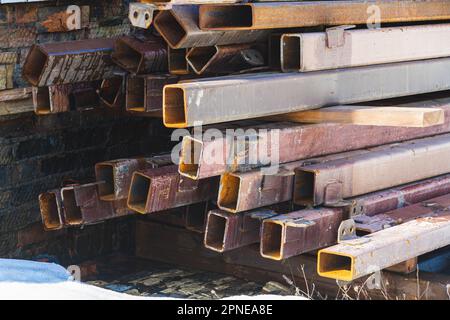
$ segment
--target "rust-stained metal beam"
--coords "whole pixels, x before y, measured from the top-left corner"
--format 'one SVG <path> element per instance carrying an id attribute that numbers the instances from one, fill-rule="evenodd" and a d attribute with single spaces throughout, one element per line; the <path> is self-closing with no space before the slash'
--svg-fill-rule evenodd
<path id="1" fill-rule="evenodd" d="M 132 176 L 135 171 L 150 168 L 155 168 L 171 164 L 170 154 L 145 158 L 137 158 L 119 159 L 102 162 L 96 164 L 95 167 L 96 180 L 105 182 L 99 185 L 99 195 L 101 200 L 108 201 L 113 201 L 125 199 L 128 197 L 128 192 L 131 182 Z"/>
<path id="2" fill-rule="evenodd" d="M 450 45 L 441 39 L 450 37 L 450 24 L 431 24 L 433 25 L 410 26 L 387 28 L 351 30 L 345 30 L 339 27 L 329 29 L 324 32 L 319 32 L 284 34 L 281 39 L 281 67 L 284 72 L 303 72 L 351 67 L 388 63 L 437 58 L 450 56 Z"/>
<path id="3" fill-rule="evenodd" d="M 267 29 L 303 27 L 325 25 L 373 24 L 380 23 L 443 20 L 450 19 L 450 3 L 445 0 L 421 0 L 417 1 L 403 0 L 396 1 L 384 0 L 367 1 L 362 0 L 354 1 L 318 1 L 296 2 L 266 3 L 249 3 L 230 5 L 213 4 L 200 6 L 200 12 L 199 25 L 202 30 L 244 30 Z"/>
<path id="4" fill-rule="evenodd" d="M 143 40 L 129 36 L 125 37 L 122 37 L 116 40 L 111 58 L 112 57 L 113 62 L 125 70 L 135 74 L 142 74 L 156 72 L 167 72 L 168 69 L 167 64 L 167 45 L 159 38 L 150 38 Z"/>
<path id="5" fill-rule="evenodd" d="M 264 66 L 267 62 L 266 48 L 261 44 L 236 44 L 232 45 L 220 45 L 205 47 L 197 47 L 190 49 L 186 57 L 189 64 L 196 73 L 200 75 L 206 73 L 231 73 L 255 68 Z"/>
<path id="6" fill-rule="evenodd" d="M 168 48 L 168 66 L 169 72 L 170 74 L 179 75 L 185 75 L 190 73 L 190 70 L 189 65 L 186 59 L 186 56 L 189 50 L 188 48 L 174 49 L 170 48 L 170 45 Z"/>
<path id="7" fill-rule="evenodd" d="M 100 80 L 111 75 L 115 66 L 110 61 L 110 56 L 113 49 L 114 39 L 90 39 L 76 41 L 34 45 L 30 50 L 23 67 L 23 78 L 34 86 L 42 87 L 51 85 Z"/>
<path id="8" fill-rule="evenodd" d="M 178 83 L 179 77 L 175 75 L 161 74 L 152 74 L 150 75 L 135 75 L 137 76 L 130 75 L 127 77 L 126 94 L 126 110 L 128 111 L 140 113 L 149 113 L 162 112 L 163 87 L 168 84 Z"/>
<path id="9" fill-rule="evenodd" d="M 450 58 L 443 58 L 418 61 L 324 71 L 313 73 L 263 73 L 213 78 L 201 81 L 192 81 L 165 86 L 163 104 L 163 119 L 166 126 L 172 128 L 182 128 L 192 126 L 200 121 L 203 125 L 246 119 L 250 116 L 255 118 L 342 104 L 353 104 L 365 101 L 370 101 L 446 90 L 450 89 L 450 74 L 446 71 L 450 66 Z M 386 78 L 386 74 L 392 75 Z"/>
<path id="10" fill-rule="evenodd" d="M 448 235 L 450 231 L 450 216 L 448 212 L 450 205 L 450 195 L 446 195 L 397 210 L 405 212 L 412 211 L 421 212 L 421 217 L 402 224 L 361 237 L 342 241 L 336 245 L 319 251 L 317 269 L 320 276 L 346 281 L 350 281 L 435 250 L 450 245 L 450 239 Z"/>
<path id="11" fill-rule="evenodd" d="M 450 172 L 450 164 L 447 160 L 450 156 L 450 134 L 421 139 L 371 149 L 369 153 L 349 157 L 345 159 L 334 160 L 324 163 L 314 164 L 296 169 L 294 196 L 294 203 L 301 205 L 335 204 L 343 199 L 411 182 L 436 176 Z"/>
<path id="12" fill-rule="evenodd" d="M 201 202 L 208 201 L 217 196 L 218 179 L 213 178 L 196 181 L 179 175 L 176 165 L 138 171 L 134 173 L 129 190 L 128 203 L 129 208 L 140 213 L 145 214 L 197 203 Z"/>
<path id="13" fill-rule="evenodd" d="M 125 97 L 125 82 L 126 74 L 122 75 L 116 75 L 112 77 L 103 80 L 98 91 L 98 94 L 101 102 L 108 107 L 113 108 L 120 108 L 124 105 Z"/>
<path id="14" fill-rule="evenodd" d="M 266 39 L 270 31 L 262 30 L 238 31 L 202 31 L 198 26 L 198 6 L 193 6 L 187 5 L 185 6 L 175 6 L 170 10 L 163 10 L 158 13 L 154 20 L 154 26 L 170 46 L 175 49 L 208 46 L 232 44 L 245 43 L 249 43 Z"/>
<path id="15" fill-rule="evenodd" d="M 64 218 L 63 208 L 61 196 L 60 189 L 56 189 L 40 194 L 39 199 L 40 211 L 43 224 L 45 230 L 47 231 L 58 230 L 63 228 L 65 223 Z"/>
<path id="16" fill-rule="evenodd" d="M 248 141 L 254 141 L 258 150 L 264 146 L 268 147 L 268 157 L 272 153 L 270 139 L 273 132 L 278 132 L 279 140 L 279 162 L 283 163 L 341 152 L 408 140 L 450 132 L 450 98 L 438 99 L 407 104 L 403 106 L 424 106 L 442 108 L 445 113 L 445 124 L 424 128 L 405 128 L 349 125 L 345 124 L 324 124 L 302 125 L 283 122 L 249 126 L 243 126 L 244 135 Z M 233 135 L 227 137 L 223 131 L 223 137 L 212 140 L 190 136 L 185 136 L 182 142 L 179 169 L 180 174 L 195 179 L 200 179 L 220 175 L 226 172 L 236 172 L 252 166 L 258 167 L 258 165 L 250 164 L 248 151 L 250 146 L 246 145 L 239 153 L 236 147 L 242 134 L 237 132 Z M 210 158 L 215 154 L 214 160 Z"/>
<path id="17" fill-rule="evenodd" d="M 236 214 L 229 213 L 221 210 L 211 210 L 208 214 L 204 243 L 205 247 L 218 252 L 225 252 L 248 245 L 260 242 L 260 230 L 262 221 L 278 214 L 276 211 L 269 209 L 260 209 L 252 211 Z"/>

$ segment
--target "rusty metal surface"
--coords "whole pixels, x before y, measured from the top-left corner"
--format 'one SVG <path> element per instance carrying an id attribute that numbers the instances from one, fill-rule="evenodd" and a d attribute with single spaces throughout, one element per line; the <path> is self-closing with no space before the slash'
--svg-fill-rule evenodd
<path id="1" fill-rule="evenodd" d="M 123 107 L 125 100 L 125 81 L 126 75 L 115 75 L 115 76 L 103 80 L 98 91 L 99 97 L 103 104 L 111 108 L 119 108 Z"/>
<path id="2" fill-rule="evenodd" d="M 96 180 L 103 183 L 99 185 L 99 191 L 100 199 L 106 201 L 113 201 L 126 199 L 128 196 L 128 192 L 130 187 L 132 176 L 135 171 L 150 168 L 155 168 L 171 164 L 171 160 L 170 155 L 160 155 L 162 156 L 157 156 L 145 158 L 137 158 L 119 159 L 102 162 L 96 164 L 95 167 Z M 126 208 L 126 203 L 122 206 Z"/>
<path id="3" fill-rule="evenodd" d="M 204 233 L 206 228 L 206 224 L 208 212 L 212 206 L 207 202 L 202 202 L 189 205 L 185 207 L 186 214 L 185 215 L 185 228 L 192 231 L 199 233 Z"/>
<path id="4" fill-rule="evenodd" d="M 419 61 L 323 71 L 314 73 L 264 73 L 212 78 L 202 81 L 193 81 L 164 86 L 163 119 L 166 126 L 172 128 L 181 128 L 190 127 L 200 121 L 203 125 L 230 121 L 243 120 L 249 117 L 260 117 L 287 113 L 335 105 L 356 103 L 446 90 L 450 88 L 450 74 L 446 72 L 450 65 L 450 58 L 442 58 Z"/>
<path id="5" fill-rule="evenodd" d="M 260 40 L 265 40 L 270 31 L 264 30 L 236 31 L 202 31 L 198 26 L 198 6 L 193 6 L 187 5 L 185 6 L 176 6 L 169 10 L 160 11 L 154 19 L 154 26 L 170 46 L 175 49 L 184 48 L 219 45 L 246 43 L 254 42 Z"/>
<path id="6" fill-rule="evenodd" d="M 205 247 L 218 252 L 225 252 L 248 245 L 260 242 L 260 230 L 262 221 L 278 214 L 276 211 L 269 209 L 261 209 L 258 210 L 236 214 L 229 213 L 221 210 L 211 210 L 208 214 L 204 243 Z"/>
<path id="7" fill-rule="evenodd" d="M 210 200 L 217 196 L 218 179 L 212 178 L 196 181 L 179 175 L 177 165 L 172 165 L 159 168 L 137 171 L 134 173 L 129 190 L 128 203 L 128 207 L 133 210 L 143 214 L 155 212 L 202 202 Z"/>
<path id="8" fill-rule="evenodd" d="M 77 41 L 35 45 L 31 48 L 23 67 L 23 77 L 34 86 L 48 86 L 52 85 L 99 80 L 112 74 L 114 66 L 110 61 L 110 56 L 112 52 L 113 48 L 114 39 L 91 39 Z"/>
<path id="9" fill-rule="evenodd" d="M 167 45 L 159 38 L 148 38 L 144 40 L 129 36 L 118 38 L 114 45 L 114 50 L 111 56 L 113 62 L 122 68 L 134 74 L 142 74 L 154 72 L 165 72 L 168 70 L 167 61 Z"/>
<path id="10" fill-rule="evenodd" d="M 306 166 L 296 169 L 294 200 L 295 204 L 304 205 L 334 204 L 343 199 L 423 179 L 429 178 L 450 172 L 450 164 L 447 160 L 450 156 L 450 134 L 410 141 L 392 145 L 376 147 L 364 154 L 313 165 Z"/>
<path id="11" fill-rule="evenodd" d="M 413 212 L 421 217 L 390 228 L 385 229 L 362 237 L 343 241 L 337 245 L 319 251 L 318 262 L 318 274 L 324 277 L 347 281 L 356 279 L 421 255 L 441 248 L 450 244 L 450 239 L 448 235 L 450 231 L 450 216 L 448 212 L 450 205 L 450 196 L 449 194 L 400 209 L 395 214 L 405 213 L 409 215 Z"/>
<path id="12" fill-rule="evenodd" d="M 189 50 L 186 59 L 194 71 L 200 75 L 206 73 L 231 73 L 264 66 L 267 62 L 267 47 L 263 44 L 235 44 L 231 45 L 219 45 L 208 47 L 195 47 Z"/>
<path id="13" fill-rule="evenodd" d="M 374 15 L 378 11 L 379 23 L 396 22 L 442 20 L 450 19 L 450 3 L 445 0 L 421 0 L 417 1 L 401 0 L 397 1 L 383 0 L 370 1 L 362 0 L 354 1 L 322 1 L 267 3 L 251 3 L 231 5 L 201 5 L 200 10 L 199 26 L 202 30 L 244 30 L 267 29 L 301 27 L 325 25 L 339 25 L 376 23 Z"/>
<path id="14" fill-rule="evenodd" d="M 58 230 L 63 228 L 65 223 L 64 218 L 63 206 L 61 196 L 60 189 L 56 189 L 40 194 L 39 199 L 40 211 L 43 224 L 45 230 L 47 231 Z"/>
<path id="15" fill-rule="evenodd" d="M 338 236 L 338 228 L 344 217 L 344 209 L 340 208 L 319 208 L 315 209 L 307 209 L 279 215 L 275 217 L 264 220 L 262 224 L 260 246 L 261 255 L 266 258 L 274 260 L 281 260 L 304 253 L 335 244 Z"/>
<path id="16" fill-rule="evenodd" d="M 153 113 L 162 111 L 163 97 L 163 87 L 168 84 L 178 83 L 179 77 L 175 75 L 163 74 L 152 74 L 150 75 L 130 75 L 127 77 L 126 94 L 126 110 L 131 112 L 142 113 Z"/>
<path id="17" fill-rule="evenodd" d="M 189 65 L 186 59 L 186 56 L 190 48 L 172 49 L 169 45 L 168 50 L 168 66 L 169 72 L 170 74 L 179 75 L 185 75 L 190 73 L 190 70 Z"/>
<path id="18" fill-rule="evenodd" d="M 259 132 L 258 139 L 248 139 L 269 147 L 268 156 L 272 153 L 269 141 L 272 131 L 279 130 L 279 141 L 281 141 L 279 152 L 279 162 L 283 163 L 330 154 L 342 152 L 429 136 L 450 132 L 450 99 L 445 98 L 434 100 L 404 105 L 407 106 L 425 106 L 442 108 L 445 112 L 445 124 L 426 128 L 401 128 L 370 126 L 361 126 L 341 124 L 316 124 L 302 125 L 283 122 L 249 126 L 243 126 L 243 130 L 254 129 Z M 237 153 L 235 146 L 237 135 L 229 137 L 217 138 L 212 141 L 204 140 L 189 136 L 184 137 L 181 150 L 179 170 L 180 174 L 196 179 L 220 175 L 226 172 L 235 172 L 249 169 L 248 152 L 250 145 L 246 145 L 242 153 Z M 221 150 L 223 157 L 213 162 L 209 157 L 211 150 Z M 199 148 L 198 157 L 191 157 L 191 151 L 195 148 Z M 267 128 L 267 132 L 259 131 Z M 248 136 L 254 136 L 249 131 Z"/>

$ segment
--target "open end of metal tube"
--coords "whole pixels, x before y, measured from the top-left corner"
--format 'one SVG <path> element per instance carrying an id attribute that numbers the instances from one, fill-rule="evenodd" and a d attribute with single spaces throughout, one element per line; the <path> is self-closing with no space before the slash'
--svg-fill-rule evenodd
<path id="1" fill-rule="evenodd" d="M 133 175 L 132 181 L 130 187 L 128 199 L 128 207 L 131 209 L 140 213 L 146 213 L 146 205 L 150 187 L 151 180 L 150 178 L 139 173 L 135 172 Z"/>
<path id="2" fill-rule="evenodd" d="M 182 26 L 175 17 L 171 10 L 164 10 L 159 12 L 159 13 L 155 18 L 154 23 L 155 27 L 162 36 L 172 48 L 176 48 L 186 35 L 186 32 Z"/>
<path id="3" fill-rule="evenodd" d="M 218 205 L 221 209 L 232 212 L 236 212 L 238 204 L 239 196 L 240 182 L 240 178 L 236 176 L 231 174 L 225 173 L 221 179 L 220 186 L 220 190 L 218 200 Z"/>
<path id="4" fill-rule="evenodd" d="M 282 260 L 282 233 L 283 229 L 282 225 L 271 221 L 263 221 L 262 233 L 261 240 L 261 255 L 264 257 L 275 260 Z"/>
<path id="5" fill-rule="evenodd" d="M 101 200 L 107 201 L 111 201 L 115 200 L 114 179 L 114 173 L 113 166 L 109 164 L 97 164 L 95 168 L 96 176 L 96 180 L 105 182 L 98 185 L 98 189 L 99 195 Z"/>
<path id="6" fill-rule="evenodd" d="M 219 252 L 224 252 L 225 233 L 225 229 L 227 225 L 227 219 L 219 215 L 213 214 L 209 214 L 207 224 L 204 243 L 206 247 L 210 249 Z"/>
<path id="7" fill-rule="evenodd" d="M 184 90 L 182 88 L 165 86 L 164 88 L 163 105 L 163 121 L 165 125 L 170 128 L 183 128 L 187 126 L 185 108 Z"/>
<path id="8" fill-rule="evenodd" d="M 188 206 L 186 214 L 186 218 L 185 220 L 187 229 L 192 230 L 199 232 L 204 232 L 207 212 L 207 204 L 203 202 L 201 203 L 193 204 Z"/>
<path id="9" fill-rule="evenodd" d="M 300 62 L 300 37 L 296 36 L 286 36 L 286 35 L 282 37 L 282 50 L 281 63 L 281 67 L 284 72 L 299 71 L 301 67 Z"/>
<path id="10" fill-rule="evenodd" d="M 143 58 L 141 53 L 135 49 L 129 44 L 125 41 L 120 39 L 116 41 L 116 42 L 113 54 L 112 55 L 112 59 L 124 69 L 131 72 L 136 73 L 139 71 L 139 67 Z"/>
<path id="11" fill-rule="evenodd" d="M 294 202 L 300 205 L 314 205 L 314 194 L 315 174 L 316 173 L 300 169 L 295 170 L 295 179 Z"/>
<path id="12" fill-rule="evenodd" d="M 145 79 L 142 77 L 128 77 L 127 81 L 126 100 L 126 110 L 129 111 L 141 112 L 145 112 Z"/>
<path id="13" fill-rule="evenodd" d="M 248 5 L 217 5 L 207 6 L 208 5 L 200 7 L 200 19 L 199 24 L 201 29 L 231 28 L 241 28 L 250 27 L 253 25 L 252 12 L 252 7 Z"/>
<path id="14" fill-rule="evenodd" d="M 93 87 L 91 88 L 86 88 L 78 90 L 73 91 L 69 96 L 70 104 L 75 110 L 79 110 L 93 108 L 98 106 L 99 102 L 99 96 L 94 88 Z"/>
<path id="15" fill-rule="evenodd" d="M 318 274 L 323 277 L 346 281 L 351 281 L 353 273 L 353 258 L 349 256 L 326 252 L 327 251 L 320 251 L 318 257 Z"/>
<path id="16" fill-rule="evenodd" d="M 188 64 L 186 59 L 187 49 L 183 48 L 184 49 L 173 49 L 169 47 L 168 52 L 168 64 L 169 72 L 172 74 L 185 74 L 189 73 Z"/>
<path id="17" fill-rule="evenodd" d="M 49 88 L 47 87 L 39 87 L 34 89 L 35 91 L 33 92 L 34 98 L 34 109 L 35 113 L 40 115 L 47 114 L 51 113 L 51 106 Z"/>
<path id="18" fill-rule="evenodd" d="M 180 159 L 179 169 L 179 173 L 192 179 L 197 179 L 199 172 L 199 167 L 201 151 L 203 147 L 203 143 L 188 136 L 183 138 Z"/>
<path id="19" fill-rule="evenodd" d="M 34 86 L 38 86 L 43 71 L 47 62 L 48 58 L 47 54 L 42 51 L 38 46 L 33 46 L 29 54 L 23 67 L 23 77 Z"/>
<path id="20" fill-rule="evenodd" d="M 102 100 L 109 106 L 110 106 L 114 105 L 121 91 L 123 78 L 121 77 L 112 77 L 114 78 L 105 79 L 103 80 L 99 91 L 99 95 Z"/>
<path id="21" fill-rule="evenodd" d="M 192 48 L 187 55 L 186 58 L 190 65 L 198 75 L 199 74 L 203 73 L 210 63 L 211 59 L 217 54 L 217 49 L 214 45 L 209 47 L 202 47 Z"/>
<path id="22" fill-rule="evenodd" d="M 75 194 L 73 189 L 65 189 L 67 190 L 62 190 L 63 206 L 64 204 L 65 212 L 65 216 L 66 222 L 70 225 L 79 225 L 83 222 L 81 211 L 79 207 L 78 207 L 76 203 Z"/>
<path id="23" fill-rule="evenodd" d="M 56 195 L 52 193 L 44 193 L 39 196 L 39 200 L 41 215 L 43 220 L 44 226 L 46 230 L 52 230 L 59 229 L 63 226 L 58 212 L 58 207 L 57 202 Z"/>

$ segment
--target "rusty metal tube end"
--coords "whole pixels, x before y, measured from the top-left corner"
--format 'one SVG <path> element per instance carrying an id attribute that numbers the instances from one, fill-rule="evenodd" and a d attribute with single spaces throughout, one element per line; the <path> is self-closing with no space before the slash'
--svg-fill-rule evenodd
<path id="1" fill-rule="evenodd" d="M 39 45 L 33 45 L 28 55 L 24 64 L 22 74 L 25 79 L 34 86 L 38 86 L 43 72 L 48 60 L 48 55 L 41 49 Z"/>
<path id="2" fill-rule="evenodd" d="M 132 76 L 127 77 L 126 101 L 126 110 L 136 112 L 146 112 L 145 103 L 145 78 L 137 76 L 134 77 Z"/>
<path id="3" fill-rule="evenodd" d="M 218 200 L 218 206 L 222 209 L 233 213 L 237 212 L 238 207 L 239 207 L 241 178 L 231 173 L 226 173 L 221 176 L 220 184 Z"/>
<path id="4" fill-rule="evenodd" d="M 39 201 L 40 209 L 42 220 L 45 230 L 49 231 L 61 229 L 63 227 L 63 223 L 58 203 L 57 195 L 53 192 L 47 192 L 39 195 Z"/>
<path id="5" fill-rule="evenodd" d="M 295 170 L 295 176 L 294 199 L 294 203 L 300 205 L 306 206 L 315 204 L 315 198 L 314 194 L 315 184 L 315 172 L 300 168 Z"/>
<path id="6" fill-rule="evenodd" d="M 146 207 L 148 199 L 151 182 L 151 178 L 144 175 L 144 174 L 137 172 L 136 171 L 133 175 L 129 191 L 129 194 L 127 202 L 127 207 L 139 213 L 146 214 Z"/>
<path id="7" fill-rule="evenodd" d="M 242 4 L 238 5 L 206 5 L 200 6 L 199 17 L 199 23 L 200 29 L 208 30 L 221 29 L 235 29 L 252 27 L 253 23 L 253 19 L 252 6 L 247 4 Z"/>
<path id="8" fill-rule="evenodd" d="M 74 189 L 70 187 L 61 189 L 62 200 L 64 207 L 64 214 L 65 220 L 68 225 L 80 225 L 83 223 L 83 219 L 80 207 L 77 206 Z"/>
<path id="9" fill-rule="evenodd" d="M 101 200 L 106 201 L 115 201 L 114 174 L 114 165 L 109 163 L 96 163 L 95 168 L 96 180 L 104 182 L 104 183 L 99 184 L 98 189 L 99 195 Z"/>
<path id="10" fill-rule="evenodd" d="M 157 15 L 154 20 L 154 25 L 157 30 L 170 46 L 172 48 L 177 49 L 182 41 L 186 36 L 186 31 L 180 23 L 172 11 L 173 10 L 161 10 Z"/>
<path id="11" fill-rule="evenodd" d="M 282 245 L 283 229 L 283 225 L 274 221 L 262 221 L 261 237 L 260 252 L 263 257 L 274 260 L 282 260 Z"/>
<path id="12" fill-rule="evenodd" d="M 208 202 L 200 202 L 200 203 L 189 205 L 186 208 L 185 225 L 186 229 L 193 231 L 202 233 L 205 232 L 206 227 L 206 223 L 208 211 Z"/>
<path id="13" fill-rule="evenodd" d="M 218 50 L 216 46 L 211 46 L 207 47 L 197 47 L 193 48 L 187 53 L 186 58 L 187 61 L 194 71 L 195 72 L 200 75 L 207 69 L 211 62 L 217 54 Z"/>
<path id="14" fill-rule="evenodd" d="M 300 49 L 301 39 L 300 35 L 296 35 L 284 34 L 281 38 L 281 68 L 283 72 L 298 72 L 301 68 L 301 54 Z"/>
<path id="15" fill-rule="evenodd" d="M 184 89 L 180 87 L 174 85 L 164 86 L 163 99 L 163 121 L 165 126 L 171 128 L 184 128 L 188 126 L 187 121 L 186 115 L 185 96 Z"/>
<path id="16" fill-rule="evenodd" d="M 115 41 L 114 51 L 111 57 L 112 57 L 113 61 L 122 68 L 130 72 L 134 73 L 138 73 L 141 65 L 144 58 L 141 52 L 134 48 L 131 44 L 126 41 L 126 38 L 120 38 Z"/>
<path id="17" fill-rule="evenodd" d="M 186 57 L 188 50 L 189 49 L 184 48 L 178 49 L 174 49 L 169 46 L 168 49 L 168 65 L 169 73 L 171 74 L 178 75 L 182 75 L 189 74 L 189 66 Z"/>
<path id="18" fill-rule="evenodd" d="M 98 92 L 100 100 L 108 107 L 120 107 L 123 102 L 123 84 L 124 78 L 121 76 L 116 76 L 111 78 L 105 79 L 102 82 L 100 88 Z"/>
<path id="19" fill-rule="evenodd" d="M 185 136 L 182 142 L 182 146 L 180 154 L 179 171 L 180 175 L 188 177 L 192 179 L 197 180 L 199 176 L 200 157 L 202 153 L 203 146 L 203 142 L 194 138 L 189 136 Z"/>
<path id="20" fill-rule="evenodd" d="M 354 258 L 351 256 L 341 254 L 333 252 L 334 253 L 328 252 L 324 249 L 319 251 L 318 255 L 317 266 L 318 274 L 323 277 L 335 279 L 345 281 L 349 281 L 353 280 L 354 268 Z"/>
<path id="21" fill-rule="evenodd" d="M 227 222 L 227 218 L 212 211 L 210 211 L 207 218 L 206 233 L 205 231 L 204 243 L 205 247 L 214 251 L 219 252 L 225 252 L 225 239 L 226 229 L 228 224 Z"/>
<path id="22" fill-rule="evenodd" d="M 33 105 L 35 114 L 40 115 L 44 115 L 52 113 L 51 103 L 50 98 L 50 94 L 49 87 L 33 87 L 32 91 L 33 101 Z"/>

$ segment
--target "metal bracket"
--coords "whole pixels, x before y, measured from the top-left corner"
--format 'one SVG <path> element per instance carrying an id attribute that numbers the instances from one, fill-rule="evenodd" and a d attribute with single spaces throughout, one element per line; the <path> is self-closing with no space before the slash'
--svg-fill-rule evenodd
<path id="1" fill-rule="evenodd" d="M 134 2 L 129 4 L 129 19 L 132 25 L 139 28 L 148 29 L 151 25 L 153 20 L 153 16 L 154 12 L 157 8 L 156 6 L 151 4 L 141 3 Z"/>
<path id="2" fill-rule="evenodd" d="M 354 220 L 353 219 L 350 219 L 342 221 L 338 229 L 337 243 L 341 243 L 344 242 L 347 244 L 353 245 L 357 245 L 369 242 L 371 240 L 370 239 L 362 237 L 358 237 L 356 234 L 356 225 Z M 351 241 L 349 243 L 349 240 L 353 240 Z M 356 240 L 358 241 L 353 241 Z"/>
<path id="3" fill-rule="evenodd" d="M 342 26 L 331 27 L 333 28 L 328 28 L 325 30 L 326 34 L 326 39 L 328 49 L 329 48 L 334 48 L 343 46 L 345 42 L 345 30 L 351 29 L 357 27 L 354 25 L 340 25 Z"/>

